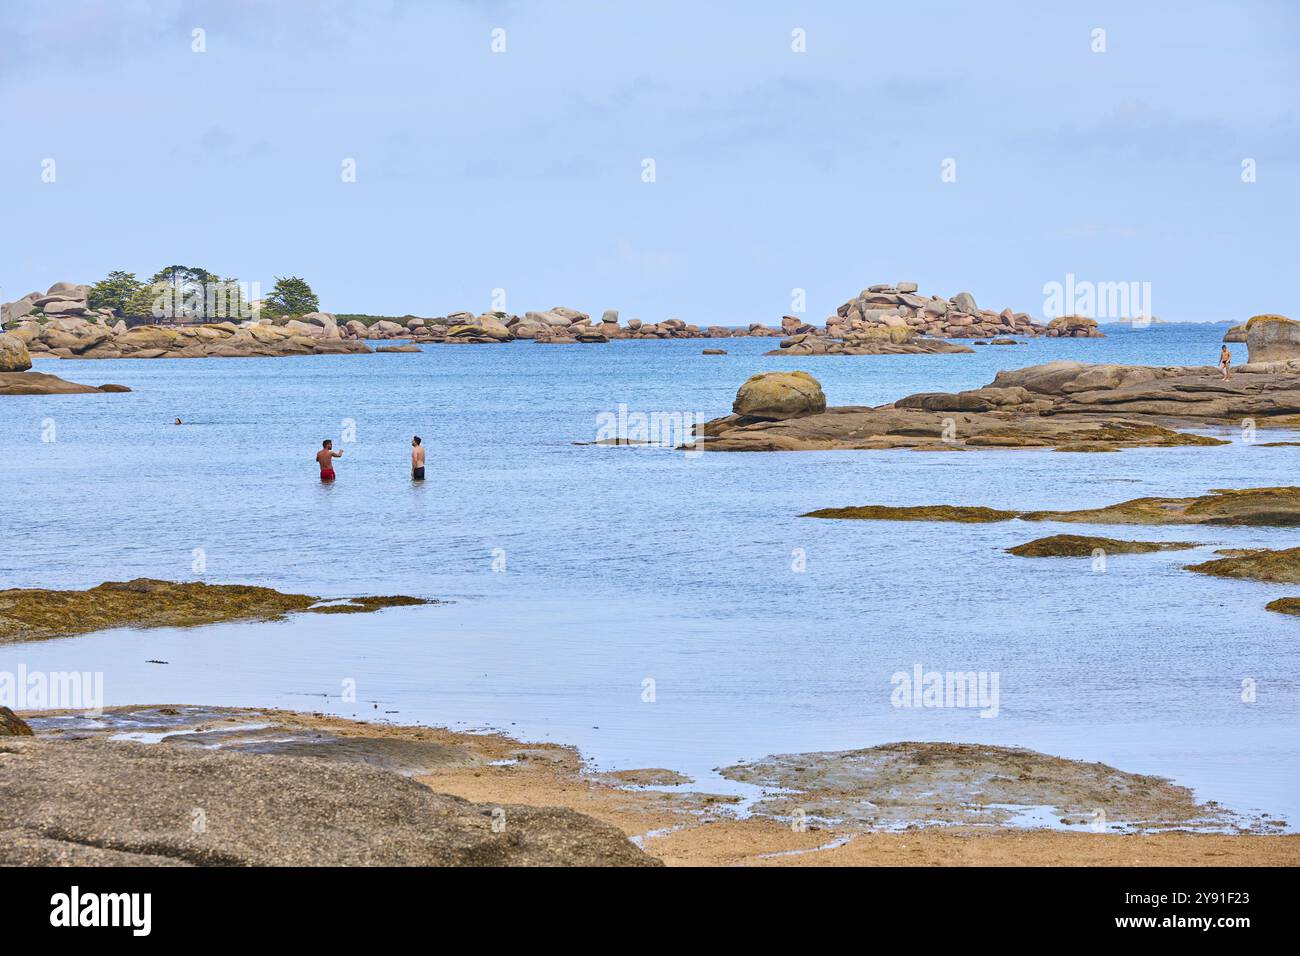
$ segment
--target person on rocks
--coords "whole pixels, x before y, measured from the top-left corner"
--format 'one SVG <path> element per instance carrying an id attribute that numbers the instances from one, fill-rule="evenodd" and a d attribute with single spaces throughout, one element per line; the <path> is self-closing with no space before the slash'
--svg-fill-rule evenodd
<path id="1" fill-rule="evenodd" d="M 332 440 L 323 440 L 322 448 L 316 455 L 316 459 L 320 468 L 320 479 L 324 482 L 329 482 L 335 480 L 335 473 L 333 467 L 333 459 L 342 457 L 343 451 L 334 451 L 332 447 Z"/>
<path id="2" fill-rule="evenodd" d="M 1221 348 L 1219 360 L 1219 366 L 1222 372 L 1222 380 L 1227 382 L 1230 378 L 1230 370 L 1232 355 L 1226 343 Z"/>
<path id="3" fill-rule="evenodd" d="M 426 453 L 419 436 L 413 436 L 412 443 L 411 464 L 413 481 L 423 481 L 425 478 L 425 467 Z"/>

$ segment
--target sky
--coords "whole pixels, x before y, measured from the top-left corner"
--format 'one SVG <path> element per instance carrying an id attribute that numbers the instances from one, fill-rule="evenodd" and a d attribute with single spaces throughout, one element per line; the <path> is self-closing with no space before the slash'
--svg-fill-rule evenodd
<path id="1" fill-rule="evenodd" d="M 804 289 L 807 319 L 819 322 L 869 284 L 914 280 L 927 295 L 971 291 L 981 306 L 1043 315 L 1047 283 L 1149 283 L 1151 311 L 1167 321 L 1241 321 L 1261 311 L 1300 316 L 1300 241 L 1300 4 L 1292 2 L 889 3 L 837 2 L 471 2 L 180 0 L 0 0 L 0 301 L 64 281 L 91 282 L 118 268 L 145 277 L 173 262 L 271 286 L 278 275 L 307 278 L 327 312 L 434 315 L 502 307 L 514 313 L 560 306 L 658 321 L 674 316 L 701 325 L 777 324 Z"/>

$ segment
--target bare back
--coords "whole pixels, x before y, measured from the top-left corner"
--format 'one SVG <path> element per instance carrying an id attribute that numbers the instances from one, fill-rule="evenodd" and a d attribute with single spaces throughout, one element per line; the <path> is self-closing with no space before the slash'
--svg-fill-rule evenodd
<path id="1" fill-rule="evenodd" d="M 412 447 L 411 463 L 413 468 L 419 468 L 424 467 L 426 458 L 425 449 L 423 445 L 418 445 Z"/>

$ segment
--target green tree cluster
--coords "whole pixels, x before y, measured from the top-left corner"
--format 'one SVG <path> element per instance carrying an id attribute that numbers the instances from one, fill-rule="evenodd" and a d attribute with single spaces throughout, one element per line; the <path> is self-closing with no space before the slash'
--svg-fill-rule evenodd
<path id="1" fill-rule="evenodd" d="M 91 287 L 88 304 L 93 308 L 109 308 L 118 317 L 142 319 L 178 319 L 182 321 L 216 321 L 245 319 L 251 315 L 250 305 L 238 279 L 220 276 L 198 266 L 169 265 L 155 273 L 148 282 L 140 281 L 133 272 L 113 271 Z M 319 310 L 319 300 L 307 282 L 299 277 L 277 277 L 274 288 L 264 301 L 265 312 L 271 316 L 302 315 Z"/>

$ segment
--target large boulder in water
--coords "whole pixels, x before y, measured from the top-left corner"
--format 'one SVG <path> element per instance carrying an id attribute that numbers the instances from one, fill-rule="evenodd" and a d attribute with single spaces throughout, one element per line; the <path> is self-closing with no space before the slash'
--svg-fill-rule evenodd
<path id="1" fill-rule="evenodd" d="M 7 334 L 0 334 L 0 372 L 7 373 L 28 371 L 32 366 L 30 355 L 24 341 L 16 336 Z"/>
<path id="2" fill-rule="evenodd" d="M 783 420 L 804 417 L 825 412 L 826 398 L 818 381 L 805 371 L 760 373 L 750 377 L 739 389 L 732 407 L 734 413 L 743 416 L 773 420 Z"/>
<path id="3" fill-rule="evenodd" d="M 1246 325 L 1246 341 L 1249 353 L 1249 363 L 1259 363 L 1285 362 L 1300 358 L 1300 323 L 1279 315 L 1266 314 L 1254 316 Z"/>

